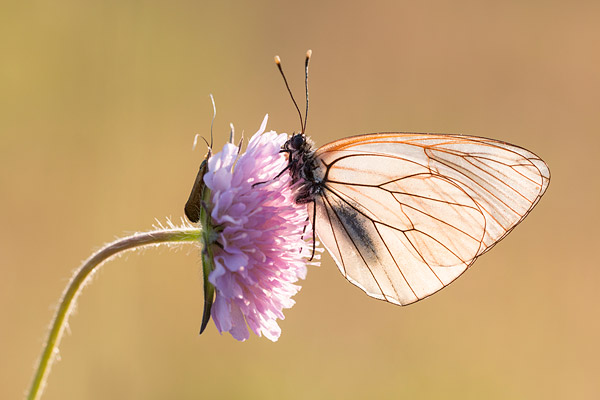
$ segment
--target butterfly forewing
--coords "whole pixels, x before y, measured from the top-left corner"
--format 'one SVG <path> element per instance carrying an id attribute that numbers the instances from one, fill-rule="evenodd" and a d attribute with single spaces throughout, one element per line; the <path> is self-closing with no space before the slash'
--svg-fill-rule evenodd
<path id="1" fill-rule="evenodd" d="M 316 198 L 315 229 L 325 247 L 330 251 L 344 276 L 371 296 L 398 304 L 410 304 L 434 293 L 450 283 L 463 272 L 481 255 L 514 228 L 528 213 L 546 190 L 550 176 L 546 164 L 531 152 L 509 144 L 489 139 L 457 135 L 391 134 L 364 135 L 340 140 L 324 146 L 315 152 L 320 166 L 315 175 L 323 181 L 321 194 Z"/>

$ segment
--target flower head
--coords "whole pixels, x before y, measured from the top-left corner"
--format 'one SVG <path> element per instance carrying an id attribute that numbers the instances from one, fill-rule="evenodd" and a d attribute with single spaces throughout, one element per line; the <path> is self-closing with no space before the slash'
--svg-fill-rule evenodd
<path id="1" fill-rule="evenodd" d="M 250 139 L 245 153 L 240 155 L 240 148 L 230 143 L 226 144 L 223 150 L 209 158 L 207 171 L 204 176 L 204 183 L 210 191 L 211 222 L 217 234 L 212 250 L 214 267 L 208 278 L 217 291 L 211 313 L 219 332 L 228 332 L 237 340 L 245 340 L 249 338 L 248 326 L 258 336 L 263 335 L 273 341 L 277 340 L 281 332 L 276 320 L 284 318 L 282 310 L 291 307 L 295 302 L 290 298 L 300 290 L 296 280 L 306 277 L 306 261 L 312 250 L 310 230 L 306 205 L 298 205 L 294 200 L 295 187 L 291 185 L 291 179 L 288 173 L 279 174 L 287 167 L 287 159 L 280 150 L 288 135 L 265 131 L 268 116 L 266 116 L 258 132 Z"/>

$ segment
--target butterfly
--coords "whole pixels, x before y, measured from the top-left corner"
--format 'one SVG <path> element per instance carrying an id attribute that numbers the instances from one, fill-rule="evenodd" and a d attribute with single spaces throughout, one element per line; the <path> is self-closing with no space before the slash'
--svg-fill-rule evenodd
<path id="1" fill-rule="evenodd" d="M 388 133 L 365 134 L 338 140 L 315 149 L 305 133 L 308 104 L 308 66 L 311 55 L 309 50 L 305 60 L 306 112 L 304 120 L 289 87 L 278 56 L 275 60 L 299 115 L 302 129 L 285 143 L 281 151 L 289 156 L 286 171 L 299 186 L 295 201 L 307 206 L 314 233 L 331 255 L 344 277 L 372 297 L 400 305 L 411 304 L 433 294 L 448 285 L 469 268 L 477 258 L 488 251 L 521 222 L 539 201 L 549 185 L 550 172 L 545 162 L 529 150 L 504 142 L 487 138 L 454 134 Z"/>

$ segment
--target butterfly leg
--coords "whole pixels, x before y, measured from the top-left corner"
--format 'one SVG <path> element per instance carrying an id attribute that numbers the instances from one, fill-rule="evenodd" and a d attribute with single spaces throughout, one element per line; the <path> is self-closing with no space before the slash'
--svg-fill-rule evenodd
<path id="1" fill-rule="evenodd" d="M 253 188 L 259 185 L 271 182 L 276 180 L 285 172 L 289 170 L 291 166 L 291 162 L 288 162 L 288 165 L 273 178 L 269 180 L 261 182 L 254 183 L 252 186 Z M 291 152 L 290 150 L 282 149 L 279 153 L 284 152 L 289 154 Z"/>
<path id="2" fill-rule="evenodd" d="M 316 228 L 315 230 L 316 224 L 315 225 L 316 219 L 316 202 L 313 198 L 312 202 L 313 204 L 313 211 L 312 232 L 312 245 L 313 245 L 311 257 L 310 257 L 309 261 L 312 261 L 315 255 L 316 245 Z"/>

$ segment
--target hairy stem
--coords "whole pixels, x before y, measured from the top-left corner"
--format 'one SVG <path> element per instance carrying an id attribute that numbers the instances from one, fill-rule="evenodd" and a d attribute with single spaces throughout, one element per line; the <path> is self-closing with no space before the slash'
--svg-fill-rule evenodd
<path id="1" fill-rule="evenodd" d="M 58 347 L 69 317 L 74 307 L 77 298 L 88 280 L 98 267 L 110 258 L 118 253 L 140 247 L 165 243 L 175 243 L 199 241 L 202 233 L 201 228 L 187 227 L 163 229 L 142 233 L 137 233 L 131 236 L 119 239 L 105 246 L 90 257 L 80 266 L 70 281 L 63 294 L 56 312 L 51 324 L 47 340 L 38 364 L 36 372 L 28 394 L 27 399 L 32 400 L 39 398 L 44 388 L 52 364 L 58 352 Z"/>

